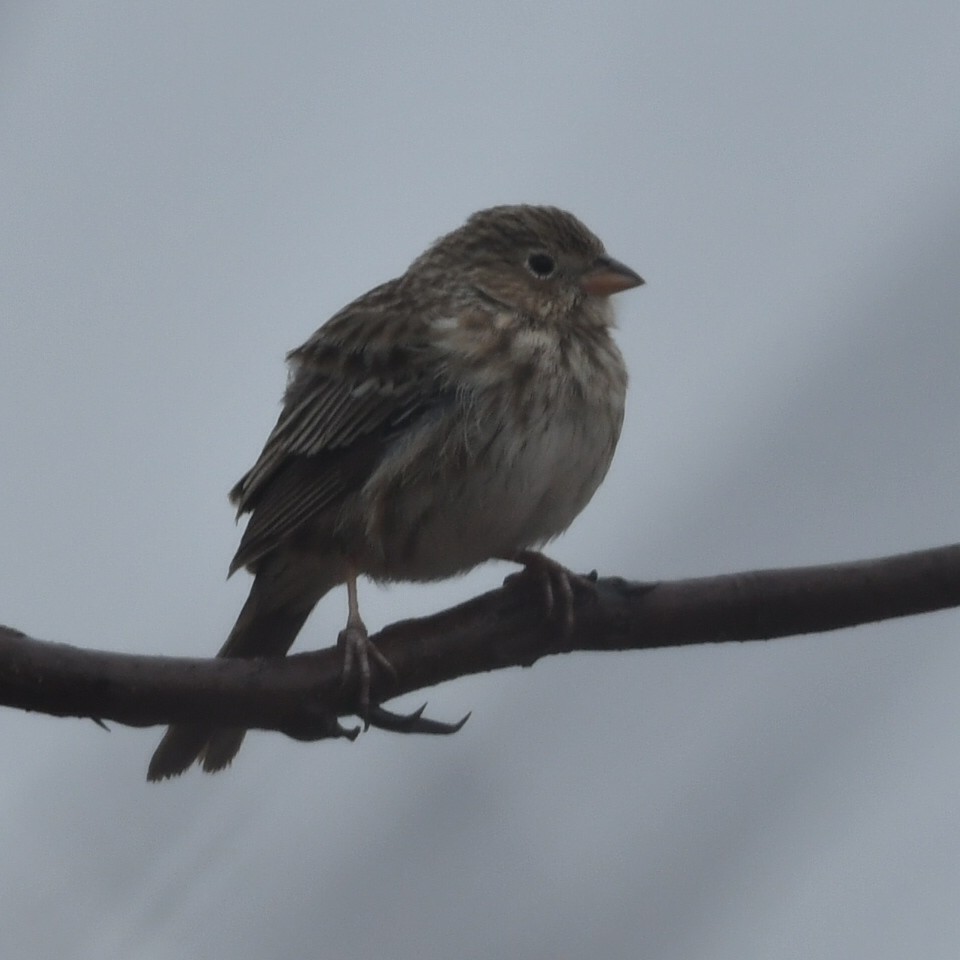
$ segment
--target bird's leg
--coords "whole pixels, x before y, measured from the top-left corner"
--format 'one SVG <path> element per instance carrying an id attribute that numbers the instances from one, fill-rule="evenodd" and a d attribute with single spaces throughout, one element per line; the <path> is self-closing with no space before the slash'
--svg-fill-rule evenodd
<path id="1" fill-rule="evenodd" d="M 371 658 L 392 675 L 396 676 L 393 666 L 370 639 L 366 627 L 359 614 L 356 574 L 351 573 L 346 582 L 348 593 L 348 617 L 346 627 L 339 633 L 337 643 L 342 652 L 341 682 L 345 687 L 355 671 L 358 675 L 359 691 L 359 715 L 366 721 L 370 710 L 370 698 Z"/>
<path id="2" fill-rule="evenodd" d="M 409 714 L 400 714 L 390 711 L 378 704 L 371 705 L 369 700 L 371 669 L 370 662 L 371 658 L 396 679 L 396 671 L 390 662 L 369 638 L 367 630 L 360 616 L 357 596 L 356 575 L 352 573 L 346 582 L 348 593 L 348 619 L 345 627 L 338 636 L 338 646 L 342 651 L 341 684 L 347 685 L 355 669 L 359 676 L 359 715 L 364 721 L 366 729 L 370 726 L 399 733 L 418 733 L 440 735 L 456 733 L 470 717 L 469 713 L 456 723 L 446 723 L 422 716 L 425 706 Z"/>
<path id="3" fill-rule="evenodd" d="M 572 571 L 538 551 L 532 550 L 522 550 L 504 559 L 522 564 L 526 569 L 518 576 L 528 575 L 536 580 L 540 588 L 546 614 L 559 623 L 564 636 L 568 636 L 573 629 L 575 600 L 574 596 L 575 590 L 594 592 L 596 588 L 596 573 L 592 578 L 583 576 Z"/>

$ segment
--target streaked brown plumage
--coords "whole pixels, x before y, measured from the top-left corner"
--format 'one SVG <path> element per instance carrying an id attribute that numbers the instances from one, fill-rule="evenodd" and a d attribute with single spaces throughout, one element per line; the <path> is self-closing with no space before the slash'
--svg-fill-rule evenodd
<path id="1" fill-rule="evenodd" d="M 245 567 L 255 574 L 251 592 L 219 656 L 284 656 L 315 604 L 331 587 L 348 582 L 351 600 L 345 648 L 358 656 L 363 681 L 370 646 L 354 600 L 357 574 L 384 581 L 425 581 L 453 576 L 495 557 L 531 562 L 529 553 L 562 532 L 588 502 L 609 467 L 621 428 L 627 377 L 622 358 L 610 335 L 614 317 L 608 296 L 643 283 L 633 271 L 607 256 L 600 241 L 572 215 L 552 207 L 504 206 L 482 211 L 429 248 L 403 275 L 372 290 L 337 313 L 289 357 L 291 375 L 281 416 L 256 464 L 230 492 L 239 514 L 252 513 L 230 571 Z M 239 748 L 244 730 L 174 726 L 167 732 L 150 763 L 149 779 L 179 774 L 199 758 L 208 772 L 227 766 Z"/>

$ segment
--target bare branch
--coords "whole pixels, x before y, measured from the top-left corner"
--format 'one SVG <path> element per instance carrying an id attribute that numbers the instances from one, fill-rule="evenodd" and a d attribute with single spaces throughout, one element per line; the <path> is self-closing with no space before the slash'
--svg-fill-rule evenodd
<path id="1" fill-rule="evenodd" d="M 373 703 L 466 675 L 514 666 L 530 666 L 541 657 L 580 650 L 609 651 L 766 639 L 831 630 L 960 605 L 960 544 L 890 557 L 835 565 L 752 572 L 652 584 L 609 578 L 597 580 L 595 591 L 580 591 L 575 598 L 575 625 L 567 635 L 543 618 L 536 585 L 520 573 L 501 588 L 433 616 L 389 625 L 373 639 L 395 667 L 396 679 L 377 671 L 370 690 Z M 87 650 L 33 639 L 13 629 L 0 626 L 0 704 L 55 715 L 89 717 L 140 726 L 178 722 L 202 722 L 279 730 L 303 740 L 334 735 L 331 719 L 355 712 L 354 692 L 340 688 L 338 651 L 334 648 L 277 659 L 229 660 L 139 656 Z"/>

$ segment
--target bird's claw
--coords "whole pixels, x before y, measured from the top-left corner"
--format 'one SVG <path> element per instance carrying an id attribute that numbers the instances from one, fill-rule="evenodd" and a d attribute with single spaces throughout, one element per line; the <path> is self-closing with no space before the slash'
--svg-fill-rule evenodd
<path id="1" fill-rule="evenodd" d="M 471 716 L 469 712 L 460 721 L 453 723 L 442 722 L 423 716 L 426 704 L 409 714 L 401 714 L 390 711 L 378 704 L 369 707 L 366 720 L 369 725 L 383 730 L 407 734 L 449 735 L 459 731 Z"/>
<path id="2" fill-rule="evenodd" d="M 331 738 L 341 738 L 346 739 L 352 742 L 355 741 L 361 732 L 360 727 L 345 727 L 336 720 L 331 726 Z"/>
<path id="3" fill-rule="evenodd" d="M 298 716 L 297 721 L 280 728 L 281 732 L 294 739 L 302 741 L 312 742 L 324 739 L 336 739 L 341 738 L 353 741 L 358 737 L 361 731 L 360 727 L 344 727 L 336 716 L 330 714 L 318 704 L 317 709 L 306 716 Z"/>
<path id="4" fill-rule="evenodd" d="M 365 728 L 369 726 L 370 700 L 371 659 L 395 679 L 397 675 L 393 666 L 370 639 L 365 627 L 360 620 L 346 626 L 338 636 L 337 645 L 342 650 L 341 687 L 346 687 L 356 672 L 358 685 L 358 714 L 365 722 Z"/>
<path id="5" fill-rule="evenodd" d="M 524 550 L 512 557 L 514 561 L 523 564 L 524 570 L 507 578 L 510 582 L 515 577 L 522 577 L 526 576 L 534 578 L 540 587 L 545 612 L 547 617 L 558 622 L 565 637 L 572 632 L 574 624 L 575 591 L 594 593 L 596 589 L 597 575 L 595 570 L 588 576 L 579 575 L 541 553 L 531 550 Z"/>
<path id="6" fill-rule="evenodd" d="M 469 713 L 456 723 L 446 723 L 423 716 L 426 704 L 409 714 L 394 713 L 378 704 L 370 704 L 371 660 L 376 663 L 396 680 L 397 675 L 394 667 L 370 639 L 364 625 L 357 617 L 338 634 L 338 646 L 342 652 L 341 686 L 345 688 L 356 672 L 358 680 L 358 714 L 364 722 L 364 729 L 371 727 L 400 733 L 419 734 L 448 735 L 458 732 L 470 717 Z M 357 737 L 358 729 L 346 730 L 338 725 L 340 736 Z"/>

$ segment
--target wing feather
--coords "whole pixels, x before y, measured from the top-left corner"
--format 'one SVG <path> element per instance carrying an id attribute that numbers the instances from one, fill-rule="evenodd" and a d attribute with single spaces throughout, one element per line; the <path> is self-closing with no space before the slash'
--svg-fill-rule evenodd
<path id="1" fill-rule="evenodd" d="M 292 373 L 281 414 L 256 463 L 230 492 L 239 514 L 253 512 L 231 566 L 231 571 L 256 561 L 307 522 L 351 492 L 361 488 L 382 457 L 396 429 L 441 403 L 445 394 L 428 351 L 412 337 L 402 348 L 393 343 L 387 350 L 381 332 L 385 325 L 404 321 L 403 315 L 383 315 L 385 306 L 404 311 L 396 291 L 389 284 L 375 290 L 334 317 L 303 346 L 289 355 Z"/>

